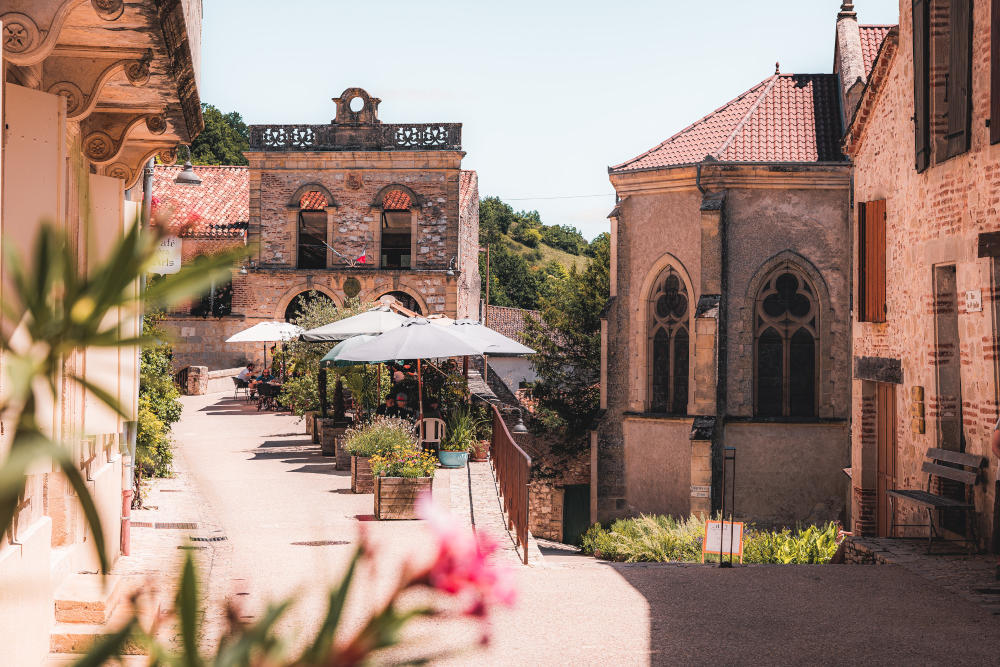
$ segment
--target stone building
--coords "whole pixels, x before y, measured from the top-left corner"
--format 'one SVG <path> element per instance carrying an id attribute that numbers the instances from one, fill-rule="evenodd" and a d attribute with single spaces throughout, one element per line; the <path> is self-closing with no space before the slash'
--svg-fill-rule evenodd
<path id="1" fill-rule="evenodd" d="M 859 26 L 849 7 L 838 16 L 835 74 L 774 74 L 725 105 L 641 155 L 608 170 L 619 201 L 611 214 L 611 298 L 603 318 L 602 405 L 607 413 L 596 437 L 596 514 L 600 521 L 638 511 L 682 515 L 719 508 L 722 446 L 736 448 L 736 513 L 761 524 L 844 518 L 848 484 L 844 471 L 850 464 L 850 201 L 851 165 L 840 148 L 848 84 L 864 82 L 873 51 L 863 45 L 885 31 Z"/>
<path id="2" fill-rule="evenodd" d="M 206 235 L 216 240 L 233 229 L 235 210 L 221 211 L 219 188 L 230 188 L 229 180 L 246 181 L 247 223 L 247 239 L 254 252 L 244 266 L 234 269 L 231 313 L 221 319 L 172 317 L 168 324 L 180 338 L 175 352 L 179 363 L 200 363 L 216 368 L 232 367 L 261 350 L 220 344 L 229 334 L 260 321 L 292 319 L 304 295 L 312 291 L 340 306 L 353 296 L 369 302 L 389 294 L 416 313 L 479 318 L 478 223 L 478 179 L 475 172 L 461 169 L 461 124 L 383 124 L 378 117 L 379 100 L 360 88 L 350 88 L 335 99 L 336 115 L 332 123 L 320 125 L 252 125 L 248 169 L 233 168 L 226 180 L 194 186 L 176 185 L 164 178 L 164 194 L 182 188 L 194 191 Z"/>
<path id="3" fill-rule="evenodd" d="M 41 223 L 47 220 L 67 232 L 82 270 L 105 258 L 111 247 L 136 220 L 146 164 L 155 154 L 172 163 L 178 143 L 189 143 L 203 128 L 197 82 L 200 51 L 201 3 L 195 0 L 125 2 L 118 0 L 0 0 L 0 15 L 3 70 L 2 104 L 2 181 L 0 228 L 4 252 L 27 257 Z M 0 536 L 0 662 L 6 665 L 41 665 L 49 654 L 98 631 L 77 613 L 56 611 L 55 601 L 97 571 L 93 532 L 87 527 L 71 484 L 59 468 L 39 463 L 28 477 L 26 491 L 19 500 L 12 529 Z M 91 347 L 65 355 L 55 401 L 38 407 L 38 424 L 45 434 L 70 445 L 100 515 L 108 556 L 114 563 L 122 549 L 122 510 L 128 499 L 122 450 L 126 421 L 69 378 L 75 373 L 119 399 L 134 424 L 138 391 L 138 367 L 135 351 Z M 138 334 L 137 319 L 119 314 L 124 337 Z M 12 428 L 0 429 L 0 458 L 7 456 Z M 10 264 L 0 261 L 0 284 L 9 285 Z M 17 307 L 6 288 L 0 294 L 4 307 Z M 77 609 L 89 599 L 76 597 Z M 91 582 L 95 596 L 100 582 Z"/>
<path id="4" fill-rule="evenodd" d="M 920 466 L 929 447 L 989 456 L 989 438 L 998 416 L 1000 308 L 997 303 L 1000 169 L 1000 4 L 987 0 L 900 2 L 900 22 L 884 40 L 844 140 L 854 165 L 854 236 L 856 304 L 853 314 L 852 467 L 853 530 L 860 535 L 891 535 L 893 523 L 926 523 L 922 509 L 905 502 L 892 503 L 884 491 L 893 488 L 924 488 L 927 477 Z M 974 491 L 978 535 L 985 541 L 996 540 L 996 468 L 991 460 Z M 945 527 L 964 532 L 963 522 L 946 523 Z"/>

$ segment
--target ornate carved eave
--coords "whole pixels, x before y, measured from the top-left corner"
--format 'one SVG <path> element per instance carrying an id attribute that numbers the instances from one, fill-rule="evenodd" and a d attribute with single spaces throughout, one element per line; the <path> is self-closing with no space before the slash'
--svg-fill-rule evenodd
<path id="1" fill-rule="evenodd" d="M 77 47 L 59 46 L 44 63 L 41 88 L 48 92 L 64 96 L 67 101 L 67 119 L 72 120 L 81 120 L 87 117 L 97 106 L 102 89 L 114 75 L 123 71 L 128 82 L 134 86 L 143 86 L 150 80 L 150 63 L 153 57 L 152 49 L 105 49 L 98 47 Z"/>

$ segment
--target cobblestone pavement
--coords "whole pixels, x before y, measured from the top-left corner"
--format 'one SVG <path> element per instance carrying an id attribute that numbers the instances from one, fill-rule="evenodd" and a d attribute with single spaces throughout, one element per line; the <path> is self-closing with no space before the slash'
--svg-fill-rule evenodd
<path id="1" fill-rule="evenodd" d="M 493 643 L 434 662 L 441 664 L 513 665 L 780 664 L 908 663 L 991 664 L 997 659 L 992 640 L 1000 630 L 1000 621 L 983 609 L 898 566 L 754 566 L 726 570 L 702 565 L 611 565 L 544 543 L 544 560 L 529 552 L 530 567 L 517 566 L 511 547 L 499 557 L 510 562 L 520 599 L 513 609 L 499 609 L 493 619 Z M 349 475 L 320 455 L 295 417 L 257 412 L 223 394 L 184 398 L 185 413 L 174 432 L 188 472 L 165 482 L 150 498 L 161 521 L 197 521 L 200 528 L 228 538 L 222 545 L 194 551 L 211 581 L 206 604 L 218 605 L 227 593 L 237 593 L 249 618 L 259 614 L 267 602 L 292 596 L 296 604 L 281 626 L 282 632 L 301 639 L 320 624 L 328 589 L 339 580 L 362 527 L 378 549 L 374 570 L 362 573 L 345 611 L 345 629 L 355 628 L 392 587 L 404 563 L 428 556 L 432 545 L 421 521 L 371 522 L 372 497 L 349 492 Z M 435 503 L 453 510 L 456 521 L 493 533 L 502 522 L 487 464 L 475 464 L 467 470 L 442 471 L 434 480 Z M 432 619 L 414 624 L 405 635 L 418 652 L 436 654 L 459 645 L 475 646 L 479 634 L 475 626 Z M 154 551 L 153 559 L 135 571 L 169 567 L 180 531 L 136 528 L 136 546 Z"/>

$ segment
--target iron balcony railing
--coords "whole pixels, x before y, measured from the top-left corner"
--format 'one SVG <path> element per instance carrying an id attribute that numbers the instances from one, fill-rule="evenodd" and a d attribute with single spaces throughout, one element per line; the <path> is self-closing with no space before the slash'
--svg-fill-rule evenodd
<path id="1" fill-rule="evenodd" d="M 299 124 L 285 125 L 250 125 L 250 151 L 328 151 L 351 150 L 461 150 L 461 123 L 423 123 L 419 124 L 381 124 L 358 126 L 332 124 L 318 125 Z"/>
<path id="2" fill-rule="evenodd" d="M 514 531 L 517 542 L 522 552 L 524 565 L 528 564 L 529 487 L 531 467 L 531 459 L 516 443 L 510 433 L 496 405 L 492 405 L 493 414 L 491 444 L 491 460 L 500 489 L 504 510 L 507 515 L 508 529 Z"/>

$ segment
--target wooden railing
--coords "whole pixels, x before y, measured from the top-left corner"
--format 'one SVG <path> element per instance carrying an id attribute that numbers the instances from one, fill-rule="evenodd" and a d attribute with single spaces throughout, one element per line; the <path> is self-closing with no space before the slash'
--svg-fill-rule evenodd
<path id="1" fill-rule="evenodd" d="M 508 529 L 513 530 L 518 544 L 522 551 L 524 564 L 528 564 L 529 485 L 531 468 L 531 459 L 516 443 L 510 433 L 497 407 L 492 405 L 493 414 L 491 444 L 491 460 L 499 486 L 508 523 Z"/>

